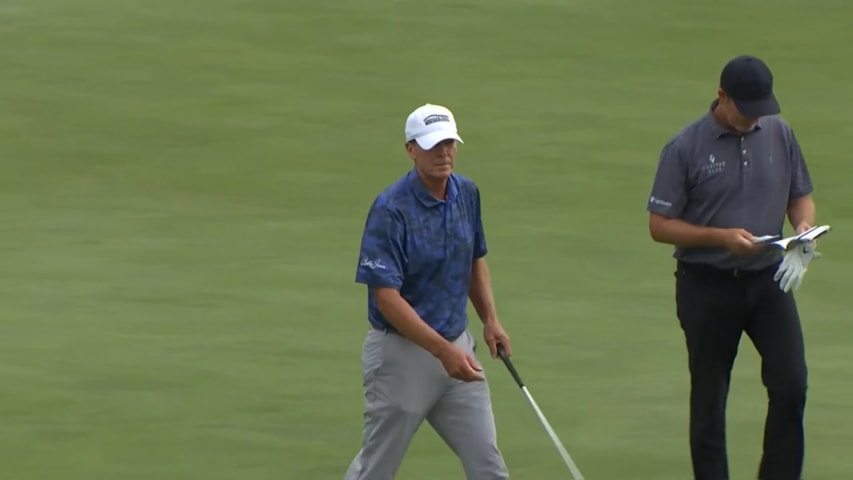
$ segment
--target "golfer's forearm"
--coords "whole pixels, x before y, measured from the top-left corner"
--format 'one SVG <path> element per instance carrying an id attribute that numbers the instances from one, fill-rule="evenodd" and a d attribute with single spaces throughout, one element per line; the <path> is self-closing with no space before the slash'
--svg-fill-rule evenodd
<path id="1" fill-rule="evenodd" d="M 812 196 L 808 195 L 792 200 L 789 204 L 787 212 L 791 224 L 796 231 L 803 227 L 810 227 L 815 225 L 816 208 Z"/>
<path id="2" fill-rule="evenodd" d="M 481 321 L 485 324 L 496 321 L 497 317 L 489 270 L 485 259 L 480 258 L 473 261 L 469 292 L 469 297 Z"/>
<path id="3" fill-rule="evenodd" d="M 384 318 L 390 322 L 397 331 L 435 356 L 439 356 L 442 350 L 451 344 L 425 323 L 411 306 L 400 294 L 397 290 L 390 288 L 377 288 L 375 292 L 378 307 Z"/>
<path id="4" fill-rule="evenodd" d="M 673 218 L 653 218 L 650 221 L 650 233 L 653 239 L 658 242 L 675 245 L 681 247 L 720 247 L 724 246 L 724 229 L 709 227 L 703 227 L 692 225 L 682 220 Z"/>

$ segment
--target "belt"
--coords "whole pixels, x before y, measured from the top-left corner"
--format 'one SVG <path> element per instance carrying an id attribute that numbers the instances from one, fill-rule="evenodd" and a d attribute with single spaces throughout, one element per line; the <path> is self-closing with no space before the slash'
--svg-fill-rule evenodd
<path id="1" fill-rule="evenodd" d="M 395 329 L 388 327 L 380 327 L 370 324 L 370 329 L 378 331 L 383 332 L 387 334 L 392 334 L 400 336 L 404 335 Z M 462 335 L 463 332 L 457 335 L 453 336 L 448 336 L 437 331 L 437 333 L 447 340 L 451 342 L 455 341 L 457 339 Z"/>
<path id="2" fill-rule="evenodd" d="M 683 271 L 701 275 L 712 276 L 720 278 L 750 278 L 762 276 L 772 272 L 778 267 L 775 264 L 765 267 L 757 269 L 748 269 L 732 268 L 722 269 L 709 264 L 697 263 L 691 263 L 678 261 L 678 269 Z"/>

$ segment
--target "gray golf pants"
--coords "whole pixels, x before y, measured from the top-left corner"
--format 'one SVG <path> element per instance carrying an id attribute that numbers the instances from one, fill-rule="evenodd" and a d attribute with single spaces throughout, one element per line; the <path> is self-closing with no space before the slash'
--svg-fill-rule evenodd
<path id="1" fill-rule="evenodd" d="M 497 444 L 496 431 L 487 381 L 467 383 L 449 377 L 439 360 L 422 348 L 402 336 L 377 330 L 370 329 L 363 345 L 362 360 L 365 409 L 362 447 L 351 464 L 343 480 L 393 480 L 401 465 L 405 454 L 419 426 L 426 420 L 461 461 L 467 480 L 504 480 L 510 478 Z M 467 330 L 453 343 L 474 357 L 475 339 Z"/>

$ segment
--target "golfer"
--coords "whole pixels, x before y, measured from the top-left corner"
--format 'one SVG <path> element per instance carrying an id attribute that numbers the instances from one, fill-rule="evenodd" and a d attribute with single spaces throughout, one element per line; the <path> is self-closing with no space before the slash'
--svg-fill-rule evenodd
<path id="1" fill-rule="evenodd" d="M 348 469 L 344 480 L 393 480 L 414 435 L 425 419 L 459 458 L 468 480 L 494 480 L 510 478 L 498 447 L 489 388 L 475 352 L 477 342 L 468 329 L 466 310 L 469 297 L 483 324 L 484 338 L 493 359 L 500 344 L 511 354 L 510 340 L 498 320 L 485 256 L 487 249 L 482 221 L 479 190 L 473 181 L 454 172 L 458 143 L 462 143 L 453 114 L 443 106 L 426 104 L 411 112 L 405 126 L 405 148 L 415 167 L 378 195 L 368 211 L 355 281 L 366 285 L 369 328 L 362 350 L 363 381 L 365 409 L 362 447 Z"/>
<path id="2" fill-rule="evenodd" d="M 790 126 L 780 118 L 771 71 L 761 59 L 751 56 L 738 56 L 722 68 L 717 96 L 706 113 L 675 134 L 663 147 L 647 208 L 651 236 L 655 241 L 675 246 L 676 312 L 686 340 L 690 378 L 690 443 L 695 480 L 728 480 L 725 415 L 730 376 L 743 331 L 751 340 L 761 357 L 761 376 L 769 398 L 758 478 L 764 480 L 800 480 L 804 454 L 803 416 L 806 401 L 807 373 L 800 319 L 791 288 L 776 283 L 781 257 L 779 250 L 754 242 L 756 236 L 781 235 L 786 218 L 799 234 L 815 224 L 815 206 L 811 197 L 813 187 L 801 149 Z M 792 251 L 805 266 L 814 256 L 813 243 Z"/>

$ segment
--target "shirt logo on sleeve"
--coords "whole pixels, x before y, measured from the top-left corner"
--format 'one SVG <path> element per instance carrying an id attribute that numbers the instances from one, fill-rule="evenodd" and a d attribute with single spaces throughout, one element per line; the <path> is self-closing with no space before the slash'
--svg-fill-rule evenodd
<path id="1" fill-rule="evenodd" d="M 382 264 L 380 259 L 373 260 L 365 256 L 361 259 L 360 266 L 369 268 L 372 270 L 379 269 L 383 270 L 387 269 L 386 266 Z"/>
<path id="2" fill-rule="evenodd" d="M 673 206 L 671 202 L 660 199 L 652 195 L 649 201 L 651 204 L 660 205 L 668 208 Z"/>

